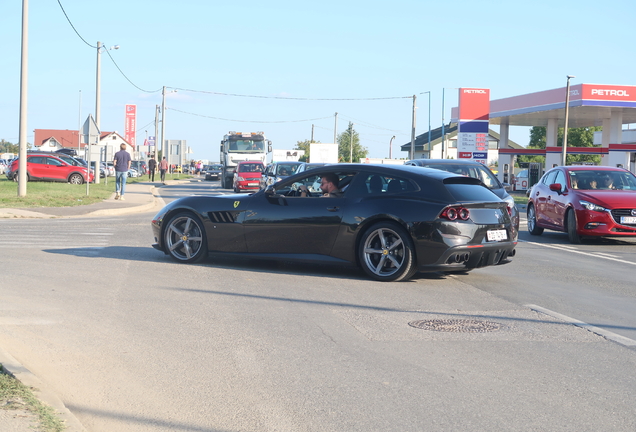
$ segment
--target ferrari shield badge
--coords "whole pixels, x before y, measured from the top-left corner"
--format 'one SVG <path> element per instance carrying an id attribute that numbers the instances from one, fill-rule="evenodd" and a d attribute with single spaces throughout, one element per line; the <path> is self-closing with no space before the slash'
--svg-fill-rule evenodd
<path id="1" fill-rule="evenodd" d="M 239 206 L 240 202 L 241 201 L 234 201 L 234 208 L 237 208 Z"/>

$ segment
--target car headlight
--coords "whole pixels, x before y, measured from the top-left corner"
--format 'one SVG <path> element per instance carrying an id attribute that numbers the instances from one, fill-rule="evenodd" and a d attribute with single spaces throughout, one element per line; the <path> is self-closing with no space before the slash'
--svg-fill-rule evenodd
<path id="1" fill-rule="evenodd" d="M 244 181 L 245 179 L 243 177 L 239 176 L 237 177 L 237 181 Z"/>
<path id="2" fill-rule="evenodd" d="M 601 206 L 584 200 L 580 200 L 579 202 L 584 208 L 588 210 L 593 211 L 603 212 L 607 210 L 607 209 Z"/>

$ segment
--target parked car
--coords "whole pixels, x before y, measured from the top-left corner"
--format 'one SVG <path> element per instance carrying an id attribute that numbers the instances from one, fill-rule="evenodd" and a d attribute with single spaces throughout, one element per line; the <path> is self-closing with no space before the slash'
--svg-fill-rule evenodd
<path id="1" fill-rule="evenodd" d="M 147 166 L 145 161 L 131 161 L 131 168 L 133 168 L 140 174 L 138 175 L 143 175 L 147 174 Z"/>
<path id="2" fill-rule="evenodd" d="M 409 165 L 443 170 L 457 174 L 469 176 L 478 179 L 489 189 L 508 204 L 509 210 L 516 230 L 518 231 L 519 227 L 519 212 L 513 197 L 506 191 L 507 184 L 502 184 L 489 168 L 478 162 L 474 161 L 450 159 L 416 159 L 405 162 L 405 165 Z"/>
<path id="3" fill-rule="evenodd" d="M 233 180 L 233 186 L 234 192 L 238 193 L 244 191 L 258 191 L 260 188 L 260 182 L 264 169 L 264 164 L 259 161 L 242 161 L 237 164 Z"/>
<path id="4" fill-rule="evenodd" d="M 128 177 L 135 178 L 140 176 L 139 172 L 135 169 L 134 168 L 130 168 L 128 171 Z"/>
<path id="5" fill-rule="evenodd" d="M 476 268 L 507 263 L 515 253 L 517 234 L 509 215 L 508 205 L 476 179 L 437 170 L 395 165 L 334 164 L 293 175 L 250 195 L 204 195 L 183 197 L 168 204 L 153 218 L 151 224 L 156 248 L 181 263 L 198 262 L 209 254 L 224 255 L 235 254 L 255 258 L 358 265 L 372 278 L 379 281 L 400 281 L 409 279 L 416 271 L 468 271 Z M 301 197 L 298 188 L 328 174 L 338 175 L 340 196 L 322 197 Z M 373 189 L 374 183 L 387 184 L 387 188 Z"/>
<path id="6" fill-rule="evenodd" d="M 210 164 L 212 165 L 208 165 L 204 166 L 205 181 L 206 180 L 219 180 L 222 172 L 222 165 L 218 164 Z"/>
<path id="7" fill-rule="evenodd" d="M 621 168 L 598 166 L 561 166 L 552 169 L 545 173 L 538 183 L 533 186 L 530 192 L 527 208 L 527 217 L 528 231 L 533 235 L 541 235 L 545 229 L 566 232 L 571 243 L 580 243 L 583 237 L 636 237 L 636 176 L 627 170 Z"/>
<path id="8" fill-rule="evenodd" d="M 300 165 L 296 171 L 296 173 L 307 171 L 311 169 L 322 167 L 328 165 L 327 163 L 310 163 L 304 162 Z"/>
<path id="9" fill-rule="evenodd" d="M 75 149 L 69 148 L 63 148 L 55 151 L 55 153 L 65 154 L 71 156 L 75 157 L 77 156 L 77 152 Z"/>
<path id="10" fill-rule="evenodd" d="M 88 179 L 93 182 L 94 178 L 93 173 L 88 171 L 87 166 L 69 164 L 56 154 L 50 153 L 35 153 L 33 154 L 27 154 L 27 161 L 26 165 L 27 171 L 27 181 L 34 181 L 36 180 L 47 181 L 68 182 L 74 184 L 82 184 Z M 18 181 L 18 177 L 19 159 L 14 159 L 5 174 L 9 180 Z"/>
<path id="11" fill-rule="evenodd" d="M 295 174 L 304 163 L 305 162 L 291 161 L 282 161 L 280 162 L 271 162 L 266 168 L 261 179 L 260 189 L 265 189 L 266 187 Z"/>
<path id="12" fill-rule="evenodd" d="M 528 169 L 524 169 L 514 176 L 513 191 L 524 191 L 528 190 L 529 180 Z"/>

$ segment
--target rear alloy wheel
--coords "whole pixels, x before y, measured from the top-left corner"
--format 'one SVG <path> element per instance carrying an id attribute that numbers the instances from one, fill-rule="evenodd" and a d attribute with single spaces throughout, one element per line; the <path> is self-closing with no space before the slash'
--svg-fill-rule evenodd
<path id="1" fill-rule="evenodd" d="M 545 229 L 537 226 L 536 219 L 536 212 L 534 206 L 529 203 L 527 211 L 527 226 L 528 230 L 531 235 L 541 235 Z"/>
<path id="2" fill-rule="evenodd" d="M 416 271 L 414 249 L 412 241 L 407 232 L 397 224 L 389 222 L 380 222 L 370 227 L 363 235 L 358 252 L 359 260 L 364 271 L 372 278 L 379 281 L 403 281 L 409 279 Z"/>
<path id="3" fill-rule="evenodd" d="M 581 244 L 581 237 L 577 231 L 577 225 L 575 211 L 571 208 L 567 213 L 567 231 L 568 237 L 571 243 L 576 244 Z"/>
<path id="4" fill-rule="evenodd" d="M 74 184 L 80 185 L 84 183 L 84 179 L 82 175 L 77 173 L 73 173 L 69 178 L 69 183 Z"/>
<path id="5" fill-rule="evenodd" d="M 172 217 L 169 221 L 164 232 L 164 244 L 167 251 L 173 259 L 179 262 L 188 263 L 198 262 L 207 256 L 207 243 L 204 228 L 198 217 L 189 212 L 183 212 Z"/>
<path id="6" fill-rule="evenodd" d="M 13 174 L 12 180 L 15 182 L 18 182 L 19 180 L 19 172 L 17 171 L 16 170 Z M 26 181 L 28 182 L 30 181 L 30 177 L 28 173 L 27 173 L 26 177 Z"/>

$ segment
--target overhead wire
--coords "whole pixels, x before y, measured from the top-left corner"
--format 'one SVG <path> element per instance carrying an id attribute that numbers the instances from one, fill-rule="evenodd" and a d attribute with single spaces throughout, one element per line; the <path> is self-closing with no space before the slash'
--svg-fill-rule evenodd
<path id="1" fill-rule="evenodd" d="M 218 120 L 227 121 L 237 122 L 254 123 L 297 123 L 311 121 L 320 120 L 324 119 L 331 118 L 331 116 L 317 118 L 298 120 L 291 120 L 271 121 L 249 120 L 244 120 L 230 119 L 210 116 L 189 112 L 169 107 L 165 107 L 168 110 L 174 111 L 190 115 Z"/>
<path id="2" fill-rule="evenodd" d="M 375 97 L 369 98 L 315 98 L 299 97 L 277 96 L 251 95 L 245 94 L 227 93 L 210 91 L 181 88 L 171 87 L 172 89 L 191 92 L 211 94 L 225 96 L 239 97 L 252 98 L 273 99 L 295 100 L 314 101 L 359 101 L 382 100 L 412 98 L 412 96 Z"/>

